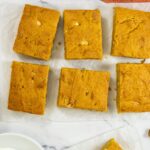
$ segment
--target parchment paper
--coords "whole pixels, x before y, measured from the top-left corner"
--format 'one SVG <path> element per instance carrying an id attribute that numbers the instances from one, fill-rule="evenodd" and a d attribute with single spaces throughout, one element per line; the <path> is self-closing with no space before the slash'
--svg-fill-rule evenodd
<path id="1" fill-rule="evenodd" d="M 142 119 L 146 119 L 150 118 L 150 113 L 139 113 L 117 114 L 116 109 L 116 69 L 115 67 L 117 62 L 141 62 L 141 59 L 134 59 L 114 57 L 110 56 L 111 44 L 112 29 L 113 19 L 113 6 L 120 6 L 147 11 L 150 11 L 150 7 L 149 3 L 143 4 L 145 3 L 136 4 L 138 3 L 130 4 L 106 4 L 100 1 L 96 0 L 47 0 L 43 1 L 29 0 L 28 1 L 22 0 L 21 1 L 15 0 L 1 0 L 0 3 L 0 119 L 6 121 L 44 121 L 73 121 L 77 121 L 118 120 Z M 63 27 L 62 16 L 59 25 L 57 35 L 55 40 L 54 47 L 52 53 L 52 58 L 48 61 L 43 61 L 35 59 L 25 56 L 16 54 L 12 49 L 13 45 L 16 35 L 18 26 L 24 5 L 26 2 L 33 4 L 45 7 L 56 9 L 62 13 L 64 9 L 100 9 L 102 16 L 103 37 L 103 41 L 104 57 L 102 61 L 96 60 L 71 60 L 69 61 L 64 59 L 64 52 Z M 106 70 L 111 72 L 111 80 L 110 84 L 111 90 L 109 93 L 109 112 L 105 113 L 75 109 L 58 108 L 56 104 L 58 92 L 60 69 L 62 67 L 83 68 L 97 70 Z M 26 113 L 11 111 L 7 109 L 8 101 L 9 90 L 11 70 L 11 64 L 13 60 L 27 62 L 31 63 L 44 64 L 50 65 L 51 71 L 49 76 L 48 89 L 47 102 L 45 115 L 42 116 L 34 115 Z M 61 45 L 57 44 L 61 41 Z M 150 62 L 147 58 L 146 62 Z"/>

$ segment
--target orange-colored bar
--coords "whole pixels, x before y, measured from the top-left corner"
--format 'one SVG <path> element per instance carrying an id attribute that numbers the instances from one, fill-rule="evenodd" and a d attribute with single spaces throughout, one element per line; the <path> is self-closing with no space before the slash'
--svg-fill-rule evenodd
<path id="1" fill-rule="evenodd" d="M 128 3 L 141 2 L 150 2 L 150 0 L 104 0 L 104 2 L 109 3 Z"/>

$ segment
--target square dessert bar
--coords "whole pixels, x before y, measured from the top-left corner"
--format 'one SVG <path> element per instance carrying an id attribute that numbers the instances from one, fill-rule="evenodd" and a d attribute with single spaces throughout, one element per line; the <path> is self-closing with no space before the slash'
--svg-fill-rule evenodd
<path id="1" fill-rule="evenodd" d="M 117 56 L 129 57 L 136 58 L 150 58 L 150 12 L 145 12 L 137 10 L 132 10 L 124 8 L 117 7 L 115 8 L 114 23 L 113 39 L 112 44 L 112 55 Z"/>
<path id="2" fill-rule="evenodd" d="M 65 58 L 68 59 L 102 59 L 102 37 L 101 20 L 100 11 L 98 10 L 65 10 L 64 13 L 64 28 L 65 48 Z"/>
<path id="3" fill-rule="evenodd" d="M 150 64 L 117 64 L 117 93 L 117 98 L 118 112 L 150 112 Z"/>
<path id="4" fill-rule="evenodd" d="M 46 106 L 46 100 L 47 86 L 49 70 L 49 66 L 39 65 L 31 64 L 20 62 L 16 62 L 14 61 L 12 65 L 12 69 L 11 80 L 9 97 L 8 108 L 15 111 L 20 111 L 27 112 L 35 114 L 44 114 L 45 104 Z"/>
<path id="5" fill-rule="evenodd" d="M 71 108 L 77 108 L 84 109 L 95 110 L 105 112 L 109 109 L 107 108 L 108 102 L 108 92 L 110 75 L 109 72 L 96 71 L 84 70 L 68 68 L 62 68 L 61 72 L 60 83 L 58 101 L 58 106 L 62 107 Z"/>
<path id="6" fill-rule="evenodd" d="M 105 144 L 101 150 L 122 150 L 122 149 L 119 144 L 114 140 L 116 139 L 112 139 L 110 140 Z"/>
<path id="7" fill-rule="evenodd" d="M 53 46 L 53 42 L 55 37 L 56 32 L 58 23 L 59 21 L 60 14 L 58 11 L 40 7 L 36 6 L 26 5 L 25 6 L 21 20 L 19 25 L 18 32 L 13 48 L 15 52 L 26 55 L 41 59 L 47 60 L 50 58 L 51 54 L 51 50 Z"/>

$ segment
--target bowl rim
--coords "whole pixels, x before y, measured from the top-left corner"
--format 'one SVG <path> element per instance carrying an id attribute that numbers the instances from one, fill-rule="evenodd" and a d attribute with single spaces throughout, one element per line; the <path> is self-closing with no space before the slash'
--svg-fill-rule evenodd
<path id="1" fill-rule="evenodd" d="M 3 132 L 5 133 L 0 133 L 0 137 L 3 136 L 13 136 L 17 137 L 22 138 L 29 141 L 33 144 L 37 146 L 39 149 L 39 150 L 43 150 L 42 146 L 35 140 L 32 138 L 26 135 L 20 133 L 10 132 Z"/>

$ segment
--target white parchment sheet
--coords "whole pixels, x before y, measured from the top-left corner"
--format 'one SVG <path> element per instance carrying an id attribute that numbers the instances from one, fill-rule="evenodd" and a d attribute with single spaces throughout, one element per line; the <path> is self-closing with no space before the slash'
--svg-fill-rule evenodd
<path id="1" fill-rule="evenodd" d="M 138 136 L 136 131 L 132 126 L 128 125 L 127 126 L 121 127 L 120 127 L 117 129 L 112 130 L 102 134 L 98 136 L 98 135 L 94 138 L 87 140 L 81 142 L 75 145 L 74 145 L 67 149 L 68 150 L 100 150 L 106 143 L 108 141 L 113 138 L 116 140 L 123 149 L 124 150 L 142 150 L 142 146 L 140 142 L 139 136 Z"/>
<path id="2" fill-rule="evenodd" d="M 150 11 L 150 3 L 142 4 L 143 3 L 137 4 L 106 4 L 100 1 L 96 0 L 44 0 L 46 1 L 30 0 L 27 1 L 23 0 L 1 0 L 0 3 L 0 119 L 6 121 L 24 121 L 28 120 L 33 121 L 40 121 L 44 120 L 49 121 L 77 121 L 110 120 L 119 120 L 124 119 L 128 120 L 132 119 L 145 119 L 150 118 L 148 113 L 141 113 L 117 114 L 116 109 L 116 70 L 116 63 L 121 62 L 141 62 L 141 59 L 134 59 L 114 57 L 110 56 L 113 18 L 113 6 L 120 6 L 147 11 Z M 100 9 L 102 16 L 103 40 L 104 57 L 102 61 L 96 60 L 71 60 L 69 61 L 64 59 L 64 51 L 63 28 L 63 22 L 62 16 L 60 21 L 56 38 L 54 43 L 54 47 L 52 53 L 52 58 L 48 61 L 43 61 L 32 58 L 15 53 L 12 49 L 21 15 L 25 3 L 28 3 L 59 10 L 62 13 L 64 9 Z M 58 108 L 56 104 L 57 102 L 58 91 L 60 70 L 62 67 L 83 68 L 97 70 L 106 70 L 111 72 L 111 77 L 109 97 L 109 113 L 104 113 L 86 110 L 72 109 Z M 45 115 L 42 116 L 34 115 L 26 113 L 11 111 L 7 109 L 8 101 L 9 90 L 11 70 L 11 64 L 13 60 L 41 64 L 47 64 L 51 66 L 51 71 L 49 75 L 48 90 L 46 110 Z M 150 62 L 147 58 L 146 62 Z M 57 44 L 61 42 L 61 45 Z"/>

